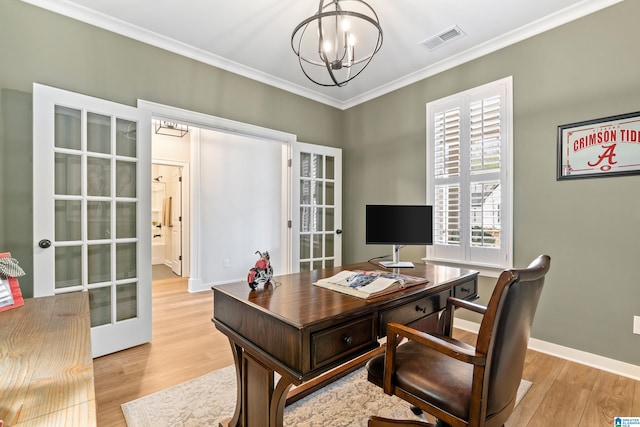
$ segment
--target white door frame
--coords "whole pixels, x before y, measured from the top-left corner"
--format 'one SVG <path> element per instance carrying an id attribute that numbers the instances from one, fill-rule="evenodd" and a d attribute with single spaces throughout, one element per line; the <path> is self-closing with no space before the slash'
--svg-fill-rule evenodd
<path id="1" fill-rule="evenodd" d="M 191 126 L 210 129 L 222 132 L 252 137 L 274 142 L 279 142 L 287 146 L 287 155 L 290 160 L 292 146 L 297 140 L 296 135 L 192 111 L 139 99 L 136 107 L 150 112 L 153 117 L 174 121 L 182 122 Z M 190 197 L 190 215 L 191 225 L 189 229 L 190 255 L 189 269 L 190 277 L 188 284 L 189 293 L 209 289 L 208 285 L 202 282 L 202 262 L 199 251 L 197 249 L 200 245 L 200 230 L 201 212 L 198 198 Z M 191 156 L 190 195 L 199 193 L 201 184 L 198 179 L 200 175 L 199 162 L 199 146 L 192 143 Z M 291 187 L 290 168 L 283 172 L 283 186 L 287 186 L 285 194 L 287 200 L 283 200 L 283 224 L 291 218 Z M 282 242 L 287 254 L 282 265 L 285 274 L 291 272 L 291 249 L 292 243 L 291 228 L 283 230 Z"/>

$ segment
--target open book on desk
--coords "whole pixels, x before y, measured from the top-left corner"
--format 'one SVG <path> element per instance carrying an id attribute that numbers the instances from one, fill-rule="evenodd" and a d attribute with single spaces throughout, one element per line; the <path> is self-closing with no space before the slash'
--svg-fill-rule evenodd
<path id="1" fill-rule="evenodd" d="M 401 290 L 409 287 L 427 283 L 428 279 L 378 270 L 372 271 L 355 271 L 345 270 L 331 277 L 318 280 L 314 285 L 330 289 L 364 299 L 370 299 Z"/>

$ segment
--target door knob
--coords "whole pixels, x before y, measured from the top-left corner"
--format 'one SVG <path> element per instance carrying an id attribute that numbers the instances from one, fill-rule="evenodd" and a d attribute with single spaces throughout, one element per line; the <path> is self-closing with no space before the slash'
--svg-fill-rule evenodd
<path id="1" fill-rule="evenodd" d="M 342 230 L 341 229 L 337 229 L 336 232 L 336 234 L 342 234 Z"/>
<path id="2" fill-rule="evenodd" d="M 43 239 L 39 241 L 38 246 L 41 248 L 45 249 L 50 247 L 51 245 L 51 241 L 47 239 Z"/>

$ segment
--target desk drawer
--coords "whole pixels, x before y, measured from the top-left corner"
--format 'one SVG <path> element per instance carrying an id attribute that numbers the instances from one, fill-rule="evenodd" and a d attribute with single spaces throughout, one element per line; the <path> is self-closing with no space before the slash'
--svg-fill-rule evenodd
<path id="1" fill-rule="evenodd" d="M 447 300 L 449 296 L 449 290 L 445 290 L 437 294 L 412 301 L 398 307 L 387 310 L 380 313 L 380 336 L 386 336 L 387 323 L 391 321 L 406 325 L 419 319 L 439 311 L 445 308 Z"/>
<path id="2" fill-rule="evenodd" d="M 460 299 L 467 299 L 477 294 L 476 281 L 465 282 L 454 287 L 453 296 Z"/>
<path id="3" fill-rule="evenodd" d="M 377 340 L 375 334 L 375 329 L 374 314 L 314 333 L 311 337 L 312 357 L 311 356 L 312 370 L 331 363 L 352 353 L 361 352 L 366 348 L 370 349 L 378 346 Z"/>

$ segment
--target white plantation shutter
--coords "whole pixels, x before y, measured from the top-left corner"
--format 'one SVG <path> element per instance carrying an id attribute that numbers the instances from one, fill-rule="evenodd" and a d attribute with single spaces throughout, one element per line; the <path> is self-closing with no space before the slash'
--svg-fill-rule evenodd
<path id="1" fill-rule="evenodd" d="M 427 257 L 431 260 L 478 266 L 502 268 L 511 266 L 512 236 L 511 218 L 512 214 L 511 153 L 512 135 L 511 88 L 511 77 L 427 104 L 427 201 L 434 206 L 434 245 L 428 248 Z"/>

